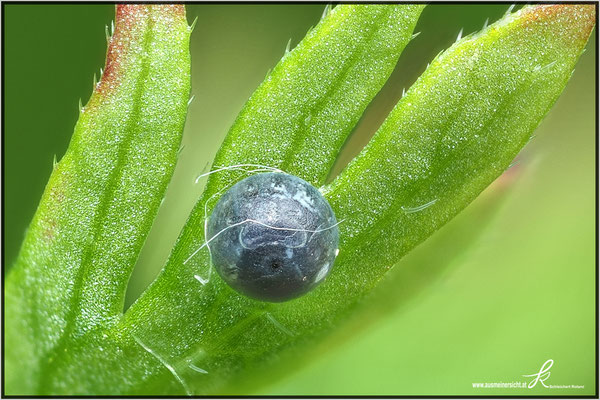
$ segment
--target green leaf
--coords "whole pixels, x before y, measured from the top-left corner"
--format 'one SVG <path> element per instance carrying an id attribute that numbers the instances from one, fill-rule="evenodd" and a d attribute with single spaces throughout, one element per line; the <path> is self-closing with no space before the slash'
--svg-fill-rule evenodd
<path id="1" fill-rule="evenodd" d="M 333 183 L 323 189 L 342 223 L 340 253 L 336 266 L 328 280 L 309 295 L 283 304 L 267 304 L 253 301 L 236 294 L 215 276 L 204 286 L 193 279 L 194 274 L 209 277 L 208 254 L 200 252 L 186 265 L 185 260 L 201 245 L 205 203 L 237 179 L 229 174 L 215 174 L 186 227 L 163 274 L 125 317 L 123 329 L 135 323 L 135 335 L 148 348 L 160 355 L 181 380 L 202 393 L 235 389 L 226 385 L 227 379 L 270 364 L 283 353 L 295 358 L 312 339 L 334 327 L 400 257 L 432 233 L 468 204 L 508 166 L 563 89 L 593 27 L 593 6 L 536 6 L 511 15 L 477 35 L 461 40 L 437 58 L 401 101 L 364 151 Z M 218 167 L 249 162 L 278 167 L 318 183 L 311 172 L 320 159 L 295 142 L 292 148 L 297 150 L 295 163 L 289 163 L 281 154 L 290 150 L 285 138 L 263 138 L 259 135 L 235 135 L 246 125 L 261 127 L 261 107 L 251 107 L 254 97 L 245 108 L 223 145 L 216 160 Z M 178 336 L 174 338 L 165 333 L 181 316 Z M 245 140 L 256 141 L 250 149 L 242 145 Z M 284 95 L 271 88 L 270 96 Z M 198 367 L 208 373 L 197 373 Z M 253 157 L 254 151 L 263 153 Z"/>
<path id="2" fill-rule="evenodd" d="M 299 176 L 315 185 L 322 185 L 340 149 L 367 106 L 385 83 L 395 67 L 401 53 L 411 38 L 413 29 L 424 6 L 420 5 L 388 6 L 374 5 L 348 5 L 334 8 L 321 21 L 291 52 L 287 51 L 281 60 L 244 106 L 228 134 L 214 161 L 214 165 L 254 164 L 280 168 Z M 228 186 L 232 178 L 242 174 L 225 172 L 211 176 L 208 192 L 215 193 L 212 188 Z"/>
<path id="3" fill-rule="evenodd" d="M 227 170 L 212 174 L 204 194 L 190 218 L 162 274 L 126 314 L 118 329 L 124 348 L 141 346 L 158 360 L 157 367 L 147 374 L 149 389 L 173 375 L 170 391 L 177 393 L 235 393 L 241 379 L 254 380 L 268 375 L 269 367 L 283 368 L 287 361 L 298 364 L 306 346 L 335 327 L 401 257 L 464 208 L 511 163 L 563 89 L 594 25 L 594 6 L 541 5 L 526 8 L 468 38 L 464 38 L 438 57 L 399 103 L 369 145 L 333 183 L 322 188 L 342 223 L 340 253 L 333 272 L 327 281 L 307 296 L 282 304 L 268 304 L 250 300 L 230 290 L 211 270 L 208 251 L 197 252 L 204 242 L 204 221 L 219 194 L 244 176 L 244 172 Z M 302 101 L 324 91 L 314 89 L 322 80 L 337 83 L 303 52 L 309 48 L 300 44 L 272 73 L 292 86 L 280 85 L 280 79 L 268 78 L 243 109 L 215 159 L 214 168 L 250 164 L 280 168 L 320 185 L 335 156 L 327 150 L 332 146 L 337 150 L 343 141 L 326 128 L 341 107 L 334 102 L 320 124 Z M 340 34 L 347 30 L 328 28 L 352 7 L 339 7 L 309 35 Z M 319 69 L 320 80 L 293 86 L 297 78 L 302 83 L 302 68 Z M 365 83 L 359 80 L 341 98 L 353 97 L 351 89 Z M 307 123 L 323 126 L 323 130 L 306 129 Z M 400 12 L 408 12 L 409 6 L 393 6 Z M 210 279 L 206 285 L 193 278 Z M 353 111 L 346 118 L 356 123 Z M 317 43 L 334 43 L 322 37 Z M 366 10 L 365 5 L 352 8 Z"/>
<path id="4" fill-rule="evenodd" d="M 422 5 L 341 5 L 332 10 L 274 70 L 244 107 L 215 159 L 214 168 L 229 168 L 212 174 L 161 275 L 124 315 L 119 315 L 125 283 L 161 196 L 152 201 L 147 181 L 161 174 L 143 175 L 142 166 L 126 156 L 152 153 L 160 159 L 166 143 L 144 142 L 144 152 L 134 152 L 135 139 L 122 149 L 123 137 L 108 134 L 123 127 L 123 120 L 133 117 L 121 103 L 111 111 L 122 118 L 98 118 L 103 136 L 85 124 L 87 134 L 74 137 L 72 148 L 59 165 L 71 174 L 54 173 L 15 270 L 7 282 L 7 342 L 20 344 L 9 350 L 8 366 L 13 365 L 8 381 L 11 393 L 96 394 L 180 394 L 231 393 L 267 381 L 271 373 L 301 364 L 318 340 L 335 331 L 393 264 L 467 205 L 509 165 L 563 89 L 594 25 L 594 5 L 540 5 L 526 8 L 459 42 L 438 57 L 398 104 L 367 147 L 331 184 L 321 187 L 342 222 L 340 252 L 331 276 L 311 294 L 279 305 L 258 302 L 236 294 L 212 271 L 204 237 L 204 220 L 221 193 L 253 169 L 279 168 L 322 186 L 338 152 L 364 110 L 390 74 L 413 29 Z M 146 29 L 133 47 L 140 54 L 130 62 L 150 59 L 149 69 L 159 65 L 174 67 L 171 74 L 187 60 L 188 29 L 182 18 L 161 30 L 162 13 L 150 12 Z M 138 127 L 175 116 L 172 98 L 187 99 L 187 70 L 175 80 L 163 83 L 161 95 L 139 103 L 157 107 L 135 124 L 125 126 L 140 134 Z M 106 174 L 107 191 L 95 197 L 82 190 L 102 185 L 89 177 L 103 176 L 99 157 L 110 170 L 132 167 L 115 178 Z M 50 217 L 59 218 L 57 227 L 46 231 Z M 136 217 L 148 222 L 132 227 L 130 221 Z M 144 159 L 143 172 L 157 160 Z M 166 54 L 152 59 L 151 53 L 158 49 Z M 177 146 L 168 146 L 174 163 Z M 105 160 L 116 159 L 125 164 L 116 166 Z M 43 247 L 42 239 L 59 242 Z M 120 20 L 129 27 L 135 18 Z M 152 170 L 171 171 L 172 165 Z M 102 157 L 89 156 L 103 149 Z M 65 190 L 55 195 L 54 186 Z M 178 119 L 183 123 L 184 105 Z M 256 167 L 230 168 L 242 164 Z"/>
<path id="5" fill-rule="evenodd" d="M 214 166 L 252 165 L 281 168 L 318 185 L 323 183 L 340 149 L 367 106 L 383 85 L 393 70 L 400 54 L 412 36 L 422 5 L 343 5 L 335 8 L 309 33 L 293 51 L 287 53 L 246 104 L 231 129 L 214 162 Z M 269 312 L 270 306 L 249 300 L 234 294 L 215 275 L 205 287 L 193 276 L 208 277 L 211 271 L 206 250 L 186 261 L 204 241 L 205 204 L 212 206 L 220 192 L 245 176 L 245 172 L 226 170 L 211 175 L 205 192 L 192 213 L 162 274 L 126 314 L 122 326 L 124 336 L 133 331 L 136 340 L 155 353 L 176 371 L 178 378 L 194 393 L 209 392 L 225 381 L 232 379 L 241 365 L 265 360 L 274 349 L 296 337 L 287 334 Z M 254 350 L 249 352 L 232 347 L 230 342 L 249 325 L 255 329 L 264 329 L 264 335 L 252 337 Z M 165 376 L 173 372 L 161 365 L 155 373 Z M 210 372 L 204 375 L 190 367 L 190 363 Z M 181 392 L 184 384 L 173 389 Z M 272 335 L 280 337 L 273 342 Z"/>
<path id="6" fill-rule="evenodd" d="M 508 170 L 482 193 L 466 210 L 429 238 L 422 246 L 418 246 L 392 268 L 378 284 L 339 326 L 324 339 L 309 346 L 305 346 L 302 351 L 302 360 L 317 359 L 327 352 L 341 353 L 339 347 L 346 346 L 353 348 L 352 340 L 361 340 L 370 335 L 370 331 L 390 322 L 390 316 L 397 315 L 399 309 L 403 308 L 410 312 L 409 306 L 436 287 L 435 283 L 441 280 L 462 261 L 470 259 L 470 255 L 480 247 L 481 238 L 489 229 L 513 188 L 513 184 L 521 178 L 515 170 Z M 285 383 L 291 378 L 285 376 L 289 369 L 285 368 L 274 368 L 257 378 L 236 385 L 236 393 L 251 393 L 257 390 L 259 394 L 267 394 L 269 389 L 280 386 L 277 381 L 283 377 Z M 395 349 L 390 349 L 391 354 L 404 353 L 405 347 L 399 346 Z M 353 392 L 342 385 L 343 394 Z M 365 360 L 366 364 L 377 365 L 377 361 Z M 307 393 L 319 393 L 307 387 Z M 328 357 L 323 357 L 325 364 L 329 362 Z M 293 364 L 297 363 L 299 358 L 295 358 Z M 312 365 L 306 369 L 311 371 Z M 302 370 L 299 375 L 306 374 Z M 376 376 L 381 374 L 375 370 Z M 348 365 L 350 370 L 355 367 Z M 316 368 L 323 369 L 322 365 Z"/>
<path id="7" fill-rule="evenodd" d="M 190 60 L 188 48 L 190 29 L 186 24 L 184 6 L 121 5 L 116 8 L 116 28 L 109 44 L 105 69 L 87 105 L 81 109 L 72 140 L 64 157 L 55 165 L 38 209 L 28 230 L 17 261 L 6 282 L 6 351 L 6 392 L 10 394 L 84 393 L 85 377 L 75 385 L 60 375 L 62 366 L 71 362 L 70 354 L 78 343 L 96 343 L 96 354 L 102 353 L 102 343 L 92 338 L 100 336 L 121 318 L 127 281 L 173 172 L 180 144 L 190 88 Z"/>
<path id="8" fill-rule="evenodd" d="M 430 66 L 401 100 L 363 151 L 324 191 L 338 217 L 347 221 L 340 228 L 342 243 L 337 265 L 345 273 L 332 276 L 332 287 L 338 285 L 355 294 L 367 292 L 396 261 L 459 212 L 508 167 L 517 154 L 529 141 L 533 132 L 563 90 L 586 43 L 594 24 L 594 7 L 577 5 L 538 5 L 520 10 L 479 33 L 460 40 L 434 60 Z"/>

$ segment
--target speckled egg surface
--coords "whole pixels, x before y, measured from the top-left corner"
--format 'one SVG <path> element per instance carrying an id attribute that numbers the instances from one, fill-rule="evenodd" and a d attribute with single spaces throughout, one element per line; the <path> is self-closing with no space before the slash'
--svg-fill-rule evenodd
<path id="1" fill-rule="evenodd" d="M 253 175 L 237 183 L 226 192 L 217 203 L 209 219 L 207 235 L 214 266 L 221 277 L 235 290 L 250 297 L 264 301 L 279 302 L 289 300 L 307 293 L 321 282 L 330 272 L 337 254 L 339 235 L 336 218 L 328 202 L 314 186 L 299 178 L 288 174 L 270 172 Z"/>

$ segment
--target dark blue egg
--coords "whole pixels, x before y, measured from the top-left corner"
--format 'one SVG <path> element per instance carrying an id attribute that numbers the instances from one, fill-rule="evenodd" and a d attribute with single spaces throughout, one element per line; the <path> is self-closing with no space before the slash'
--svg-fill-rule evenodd
<path id="1" fill-rule="evenodd" d="M 319 284 L 330 272 L 337 254 L 339 235 L 336 218 L 328 202 L 314 186 L 299 178 L 288 174 L 270 172 L 253 175 L 235 184 L 220 198 L 209 219 L 207 233 L 213 263 L 219 275 L 235 290 L 249 297 L 264 301 L 281 302 L 304 295 Z"/>

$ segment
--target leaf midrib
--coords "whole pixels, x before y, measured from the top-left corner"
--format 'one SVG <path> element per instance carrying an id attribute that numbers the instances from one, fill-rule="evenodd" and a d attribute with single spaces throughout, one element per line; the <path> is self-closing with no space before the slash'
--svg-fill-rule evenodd
<path id="1" fill-rule="evenodd" d="M 374 28 L 364 37 L 361 46 L 357 46 L 349 57 L 345 60 L 343 70 L 334 80 L 324 95 L 320 98 L 310 107 L 304 110 L 299 118 L 301 128 L 295 131 L 289 148 L 279 168 L 285 171 L 289 170 L 290 164 L 294 159 L 297 149 L 301 148 L 301 144 L 307 141 L 309 137 L 303 134 L 309 130 L 305 123 L 307 116 L 317 113 L 323 110 L 328 99 L 339 90 L 339 83 L 343 81 L 347 76 L 352 68 L 366 51 L 370 50 L 368 46 L 374 36 L 385 27 L 380 23 L 382 19 L 388 17 L 392 9 L 386 6 L 377 16 Z M 316 185 L 322 185 L 327 177 L 330 168 L 336 160 L 328 162 L 327 168 L 324 168 L 318 182 L 312 182 Z"/>
<path id="2" fill-rule="evenodd" d="M 107 188 L 98 204 L 97 211 L 93 219 L 92 225 L 94 228 L 89 237 L 85 251 L 73 285 L 73 294 L 65 317 L 66 323 L 64 331 L 55 346 L 41 359 L 47 360 L 40 369 L 40 375 L 38 393 L 49 393 L 52 386 L 51 371 L 54 364 L 61 358 L 61 354 L 66 350 L 79 321 L 81 314 L 80 305 L 84 283 L 92 265 L 94 246 L 104 227 L 101 222 L 105 220 L 118 183 L 123 171 L 123 166 L 127 164 L 126 156 L 131 148 L 133 140 L 139 131 L 137 122 L 142 105 L 141 99 L 146 87 L 146 83 L 150 70 L 150 62 L 148 52 L 144 52 L 140 72 L 134 84 L 135 89 L 132 97 L 133 107 L 129 117 L 126 121 L 124 130 L 126 137 L 118 151 L 116 163 L 109 176 Z M 153 27 L 155 22 L 150 8 L 149 10 L 147 24 L 142 41 L 143 50 L 148 50 L 154 37 Z M 122 305 L 115 307 L 117 309 L 122 309 Z M 121 302 L 125 299 L 123 294 Z"/>
<path id="3" fill-rule="evenodd" d="M 374 230 L 378 230 L 385 229 L 389 224 L 396 223 L 392 218 L 386 217 L 392 214 L 397 214 L 402 205 L 402 202 L 413 197 L 418 189 L 422 186 L 422 182 L 416 182 L 406 191 L 407 195 L 400 198 L 396 198 L 390 206 L 382 213 L 383 217 L 369 227 L 363 229 L 361 234 L 354 236 L 349 242 L 345 243 L 345 247 L 352 248 L 357 250 L 361 247 L 368 247 L 370 242 L 368 233 Z M 511 101 L 516 96 L 529 88 L 534 83 L 530 80 L 527 80 L 521 84 L 519 88 L 503 99 L 498 106 L 496 111 L 482 127 L 477 130 L 478 133 L 482 132 L 495 122 L 503 113 L 507 106 Z M 434 169 L 438 171 L 443 170 L 455 160 L 456 156 L 452 156 L 447 158 Z M 449 120 L 444 123 L 444 126 L 448 125 L 451 121 Z M 457 114 L 453 112 L 453 117 Z"/>

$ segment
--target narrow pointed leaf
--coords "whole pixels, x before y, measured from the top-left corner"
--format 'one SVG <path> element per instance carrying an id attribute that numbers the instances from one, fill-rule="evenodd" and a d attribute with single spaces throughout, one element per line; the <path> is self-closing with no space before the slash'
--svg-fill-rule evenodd
<path id="1" fill-rule="evenodd" d="M 6 282 L 6 339 L 7 393 L 28 394 L 83 392 L 91 377 L 79 376 L 74 386 L 59 372 L 78 342 L 90 342 L 97 357 L 101 357 L 102 343 L 94 338 L 118 320 L 122 314 L 124 297 L 127 281 L 174 169 L 186 114 L 190 85 L 189 32 L 183 6 L 119 5 L 116 9 L 116 27 L 108 47 L 106 65 L 89 101 L 82 109 L 67 153 L 55 166 L 16 262 Z"/>
<path id="2" fill-rule="evenodd" d="M 343 242 L 336 275 L 332 277 L 332 287 L 338 285 L 356 296 L 367 291 L 403 255 L 430 235 L 465 207 L 486 187 L 507 168 L 520 150 L 528 143 L 533 132 L 565 87 L 594 25 L 595 9 L 594 5 L 539 5 L 526 7 L 490 26 L 479 33 L 462 39 L 437 58 L 401 100 L 383 124 L 371 142 L 337 179 L 324 190 L 338 216 L 347 222 L 340 227 Z"/>
<path id="3" fill-rule="evenodd" d="M 108 268 L 103 275 L 94 264 L 85 268 L 76 296 L 62 295 L 70 304 L 66 325 L 58 327 L 59 336 L 42 344 L 48 362 L 39 368 L 28 353 L 35 352 L 37 322 L 60 323 L 53 314 L 58 308 L 16 320 L 12 342 L 20 332 L 26 332 L 23 346 L 13 350 L 12 359 L 25 358 L 24 367 L 33 367 L 21 389 L 32 392 L 83 394 L 178 394 L 229 393 L 239 390 L 240 378 L 264 383 L 272 366 L 280 370 L 300 363 L 308 345 L 335 327 L 398 259 L 460 211 L 507 167 L 562 91 L 594 25 L 595 7 L 576 5 L 539 5 L 511 14 L 475 35 L 464 38 L 436 59 L 389 116 L 369 146 L 332 184 L 322 188 L 337 213 L 342 237 L 340 256 L 330 277 L 309 295 L 283 304 L 260 303 L 236 294 L 213 273 L 206 250 L 193 254 L 205 240 L 203 222 L 221 191 L 246 175 L 242 171 L 213 174 L 160 277 L 123 317 L 110 311 L 123 299 L 107 288 L 121 285 L 122 271 Z M 215 160 L 215 165 L 259 164 L 282 169 L 321 185 L 340 147 L 376 90 L 369 68 L 358 68 L 354 80 L 336 98 L 337 88 L 348 83 L 355 60 L 346 65 L 349 49 L 314 54 L 301 44 L 286 56 L 244 108 Z M 409 37 L 421 6 L 386 6 L 338 6 L 306 37 L 319 36 L 314 46 L 333 44 L 339 35 L 347 43 L 361 36 L 371 40 L 391 26 L 397 26 L 394 34 Z M 13 289 L 7 297 L 12 312 L 37 307 L 41 300 L 22 289 Z M 354 46 L 368 52 L 371 47 L 389 76 L 388 48 L 375 41 Z M 24 281 L 28 290 L 50 281 L 25 272 L 16 272 L 11 279 Z M 89 238 L 72 249 L 101 246 Z M 383 18 L 398 9 L 400 20 Z M 315 71 L 314 80 L 300 71 Z M 101 290 L 88 300 L 85 292 Z M 126 248 L 112 257 L 126 257 Z M 118 239 L 120 230 L 107 228 Z M 328 53 L 338 58 L 335 63 L 329 62 Z M 393 28 L 384 38 L 394 38 Z M 361 86 L 370 94 L 362 98 Z M 399 41 L 394 49 L 399 52 L 403 46 Z M 17 271 L 33 271 L 22 266 Z M 325 56 L 323 61 L 310 55 Z M 93 289 L 95 283 L 104 289 Z"/>
<path id="4" fill-rule="evenodd" d="M 291 51 L 287 53 L 246 104 L 231 129 L 212 166 L 256 165 L 245 170 L 275 167 L 297 175 L 317 185 L 323 183 L 340 149 L 369 103 L 381 88 L 393 70 L 400 54 L 412 36 L 413 29 L 424 5 L 342 5 L 325 14 L 323 20 Z M 180 237 L 166 268 L 150 288 L 128 311 L 122 325 L 124 338 L 132 332 L 136 339 L 129 344 L 139 347 L 141 343 L 164 359 L 170 366 L 157 365 L 158 381 L 175 372 L 186 384 L 182 385 L 177 377 L 170 379 L 177 385 L 172 389 L 183 393 L 187 384 L 195 394 L 215 390 L 236 377 L 243 366 L 246 372 L 266 361 L 266 357 L 286 343 L 296 342 L 297 337 L 281 333 L 287 330 L 274 322 L 264 305 L 235 295 L 217 279 L 212 279 L 205 288 L 195 276 L 207 278 L 210 271 L 206 250 L 186 261 L 204 241 L 205 204 L 212 208 L 218 193 L 246 175 L 243 171 L 226 170 L 211 175 L 205 193 L 198 203 Z M 249 322 L 255 335 L 247 348 L 234 350 L 234 356 L 230 357 L 229 340 L 240 333 Z M 209 372 L 203 375 L 194 365 Z"/>
<path id="5" fill-rule="evenodd" d="M 195 392 L 206 393 L 236 390 L 225 385 L 232 375 L 255 376 L 247 371 L 270 365 L 282 366 L 286 359 L 297 364 L 304 344 L 334 327 L 404 254 L 426 238 L 462 209 L 507 168 L 564 88 L 594 25 L 594 7 L 574 5 L 541 5 L 526 8 L 506 17 L 477 34 L 462 39 L 436 59 L 395 108 L 366 149 L 333 183 L 322 189 L 342 223 L 340 253 L 333 272 L 326 282 L 305 297 L 280 304 L 269 304 L 252 301 L 235 293 L 210 272 L 209 254 L 198 253 L 196 262 L 185 264 L 186 258 L 202 243 L 202 239 L 188 246 L 189 234 L 185 231 L 164 273 L 126 317 L 122 332 L 131 331 L 149 349 L 161 356 L 163 374 L 173 373 Z M 219 166 L 247 162 L 232 135 L 225 141 L 220 154 L 241 154 L 229 157 L 218 156 Z M 166 328 L 174 323 L 175 317 L 164 318 L 167 311 L 191 321 L 175 343 L 165 335 Z M 210 198 L 204 197 L 199 206 L 203 208 L 200 217 L 194 214 L 187 227 L 201 238 L 204 202 Z M 233 179 L 229 176 L 209 182 L 208 194 L 215 194 Z M 305 149 L 299 145 L 296 166 L 313 164 L 314 159 L 302 156 Z M 210 281 L 204 285 L 194 278 L 195 273 Z M 262 147 L 266 160 L 276 160 Z M 300 166 L 295 172 L 305 177 Z M 280 166 L 277 161 L 266 165 Z"/>
<path id="6" fill-rule="evenodd" d="M 337 7 L 325 14 L 324 18 L 291 52 L 287 52 L 245 105 L 228 134 L 214 161 L 215 165 L 258 164 L 278 168 L 299 176 L 315 185 L 323 183 L 342 145 L 368 105 L 390 76 L 402 51 L 409 41 L 423 5 L 347 5 Z M 212 176 L 210 187 L 223 187 L 223 183 L 231 180 L 232 174 L 224 173 Z"/>

